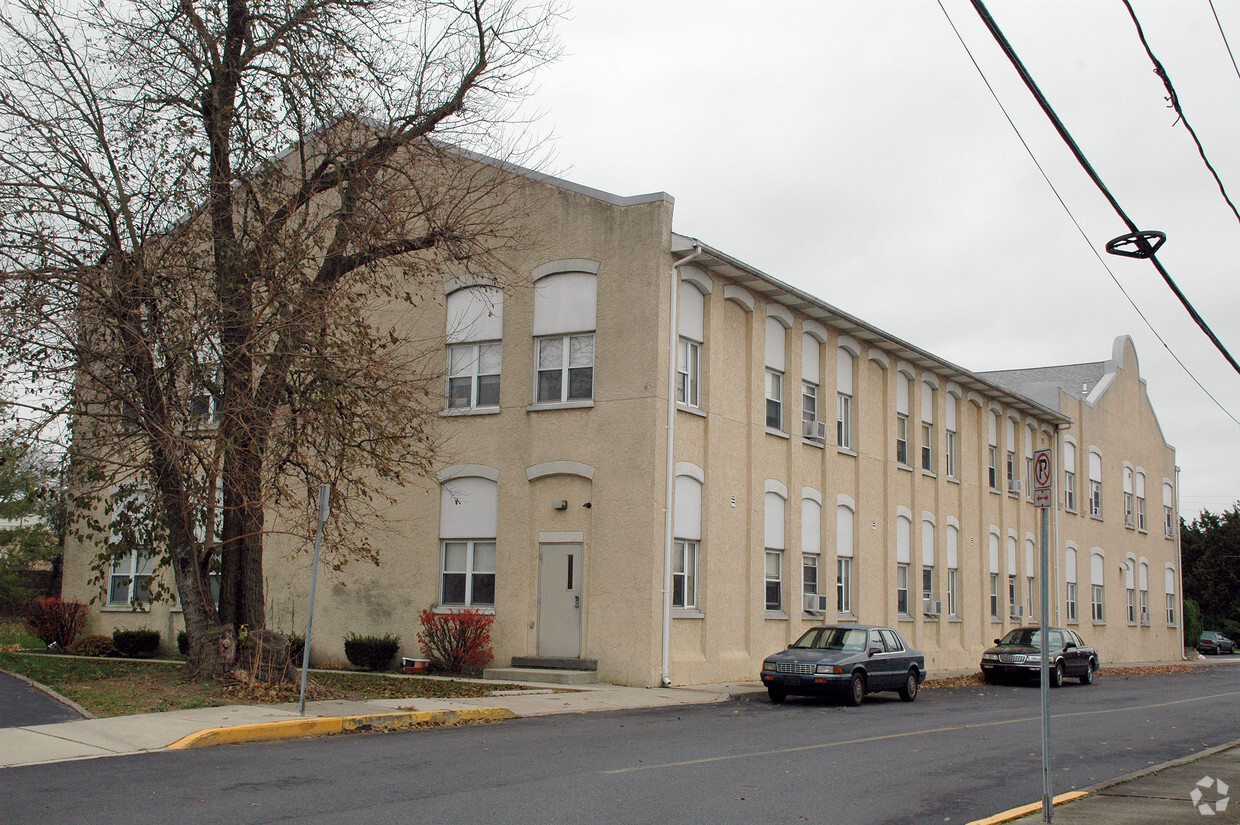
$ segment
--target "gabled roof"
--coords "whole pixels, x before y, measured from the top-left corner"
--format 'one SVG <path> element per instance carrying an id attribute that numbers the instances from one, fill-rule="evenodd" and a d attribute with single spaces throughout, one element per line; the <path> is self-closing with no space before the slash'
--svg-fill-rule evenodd
<path id="1" fill-rule="evenodd" d="M 996 381 L 985 373 L 975 373 L 898 338 L 809 294 L 787 284 L 692 237 L 673 233 L 671 253 L 681 257 L 699 248 L 703 251 L 692 263 L 706 267 L 734 281 L 744 288 L 838 330 L 868 345 L 959 385 L 964 390 L 973 390 L 1013 408 L 1051 424 L 1070 424 L 1072 420 L 1056 410 Z"/>
<path id="2" fill-rule="evenodd" d="M 1106 374 L 1107 361 L 1011 370 L 987 371 L 979 374 L 989 380 L 1014 392 L 1023 393 L 1028 392 L 1027 387 L 1032 384 L 1055 386 L 1067 394 L 1082 399 L 1088 398 Z"/>

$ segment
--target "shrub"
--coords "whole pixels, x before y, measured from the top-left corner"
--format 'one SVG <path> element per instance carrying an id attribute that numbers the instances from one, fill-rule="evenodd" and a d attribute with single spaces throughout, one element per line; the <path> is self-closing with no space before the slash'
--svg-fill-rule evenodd
<path id="1" fill-rule="evenodd" d="M 344 646 L 347 659 L 354 666 L 373 671 L 387 669 L 399 649 L 400 637 L 387 634 L 381 637 L 373 636 L 360 636 L 351 632 L 345 639 Z"/>
<path id="2" fill-rule="evenodd" d="M 133 658 L 138 657 L 152 656 L 158 653 L 160 641 L 160 632 L 145 628 L 140 629 L 128 630 L 114 629 L 112 636 L 112 640 L 118 653 L 122 656 Z"/>
<path id="3" fill-rule="evenodd" d="M 54 643 L 61 647 L 67 647 L 71 645 L 85 626 L 87 619 L 87 606 L 81 602 L 75 600 L 67 602 L 53 596 L 37 600 L 25 622 L 33 634 L 49 646 Z"/>
<path id="4" fill-rule="evenodd" d="M 177 633 L 177 645 L 178 653 L 182 655 L 188 655 L 189 649 L 189 644 L 187 631 L 182 630 Z"/>
<path id="5" fill-rule="evenodd" d="M 464 610 L 441 614 L 424 609 L 420 616 L 421 630 L 418 635 L 418 640 L 425 656 L 431 660 L 434 668 L 453 674 L 478 673 L 492 658 L 490 630 L 494 620 L 492 615 L 473 610 Z"/>
<path id="6" fill-rule="evenodd" d="M 69 653 L 81 656 L 106 657 L 118 656 L 116 648 L 111 638 L 105 635 L 89 635 L 78 639 L 67 649 Z"/>
<path id="7" fill-rule="evenodd" d="M 288 652 L 289 659 L 294 668 L 300 668 L 303 661 L 305 646 L 305 640 L 303 635 L 291 633 L 287 636 L 289 645 Z"/>

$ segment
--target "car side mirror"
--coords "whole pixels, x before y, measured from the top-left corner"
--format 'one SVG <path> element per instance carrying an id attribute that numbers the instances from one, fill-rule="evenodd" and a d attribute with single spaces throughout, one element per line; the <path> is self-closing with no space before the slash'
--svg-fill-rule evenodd
<path id="1" fill-rule="evenodd" d="M 995 640 L 994 638 L 994 644 L 997 645 L 1001 644 L 1001 643 L 1000 639 L 996 638 Z"/>
<path id="2" fill-rule="evenodd" d="M 871 657 L 875 655 L 883 652 L 882 648 L 874 647 L 870 647 L 868 653 Z"/>
<path id="3" fill-rule="evenodd" d="M 1069 642 L 1065 644 L 1063 650 L 1067 651 L 1068 650 L 1076 647 L 1075 643 Z"/>

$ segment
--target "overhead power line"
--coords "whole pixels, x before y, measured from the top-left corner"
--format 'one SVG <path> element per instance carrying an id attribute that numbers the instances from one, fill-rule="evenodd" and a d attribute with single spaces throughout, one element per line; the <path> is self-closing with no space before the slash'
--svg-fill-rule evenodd
<path id="1" fill-rule="evenodd" d="M 973 6 L 994 38 L 1065 143 L 1073 153 L 1081 166 L 1128 228 L 1131 235 L 1136 236 L 1143 234 L 1123 209 L 1094 169 L 1045 97 L 981 0 L 972 0 Z M 1187 299 L 1153 252 L 1143 256 L 1149 259 L 1197 325 L 1207 336 L 1236 372 L 1240 375 L 1240 366 Z"/>
<path id="2" fill-rule="evenodd" d="M 1238 77 L 1240 77 L 1240 66 L 1237 65 L 1236 59 L 1226 35 L 1223 29 L 1216 10 L 1214 4 L 1213 0 L 1210 0 L 1210 6 L 1219 31 L 1232 63 Z"/>

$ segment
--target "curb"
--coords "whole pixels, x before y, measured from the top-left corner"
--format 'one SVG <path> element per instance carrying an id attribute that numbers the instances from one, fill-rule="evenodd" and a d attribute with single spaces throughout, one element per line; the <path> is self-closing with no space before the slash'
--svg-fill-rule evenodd
<path id="1" fill-rule="evenodd" d="M 1240 738 L 1193 754 L 1136 771 L 1098 783 L 1082 790 L 1062 794 L 1053 798 L 1052 802 L 1053 806 L 1068 803 L 1095 794 L 1112 787 L 1142 778 L 1146 776 L 1194 762 L 1240 746 Z M 1038 802 L 1008 810 L 992 816 L 972 821 L 966 825 L 995 825 L 1012 821 L 1040 811 L 1042 802 Z"/>
<path id="2" fill-rule="evenodd" d="M 385 731 L 402 730 L 424 725 L 436 725 L 443 726 L 481 722 L 503 721 L 516 718 L 516 714 L 507 707 L 371 714 L 342 717 L 324 717 L 284 720 L 204 729 L 188 735 L 167 746 L 167 749 L 176 750 L 219 745 L 281 740 L 362 731 Z"/>

